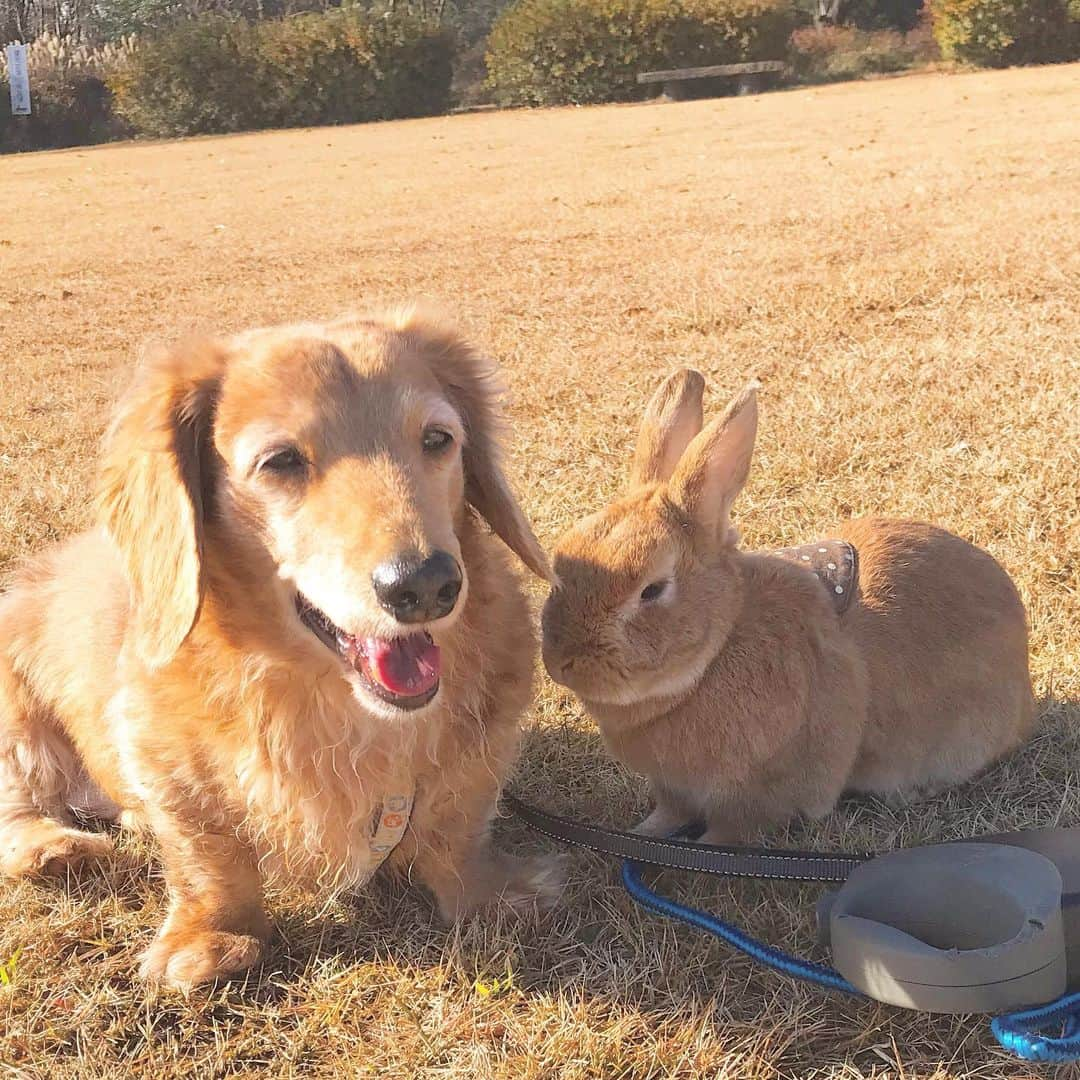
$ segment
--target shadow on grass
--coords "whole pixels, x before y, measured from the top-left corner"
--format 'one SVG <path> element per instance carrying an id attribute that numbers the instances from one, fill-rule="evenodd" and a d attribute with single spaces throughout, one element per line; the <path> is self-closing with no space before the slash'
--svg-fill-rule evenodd
<path id="1" fill-rule="evenodd" d="M 244 982 L 206 992 L 198 1006 L 161 997 L 154 1001 L 154 1040 L 181 1036 L 197 1045 L 258 1017 L 277 1016 L 281 1038 L 311 1039 L 301 1023 L 309 1002 L 328 1000 L 362 1013 L 378 995 L 467 996 L 511 983 L 524 1004 L 555 1000 L 582 1003 L 607 1015 L 635 1014 L 651 1032 L 672 1024 L 707 1023 L 723 1041 L 773 1040 L 771 1064 L 803 1076 L 807 1067 L 880 1069 L 882 1046 L 897 1046 L 905 1065 L 939 1063 L 952 1055 L 983 1064 L 996 1052 L 981 1019 L 924 1016 L 826 992 L 763 970 L 710 936 L 638 910 L 620 886 L 618 861 L 580 850 L 565 852 L 508 815 L 496 823 L 498 846 L 520 854 L 560 853 L 569 877 L 564 896 L 552 911 L 513 915 L 498 908 L 449 929 L 439 924 L 424 890 L 378 879 L 360 894 L 328 902 L 291 893 L 271 898 L 278 934 L 267 963 Z M 795 823 L 768 839 L 773 846 L 879 851 L 926 842 L 1080 821 L 1080 798 L 1066 781 L 1080 755 L 1080 702 L 1054 699 L 1043 703 L 1044 722 L 1029 746 L 973 781 L 933 799 L 905 804 L 863 798 L 845 800 L 825 821 Z M 610 760 L 595 730 L 573 716 L 568 723 L 528 731 L 514 790 L 528 801 L 569 817 L 628 828 L 650 809 L 646 784 Z M 672 873 L 654 879 L 667 894 L 733 921 L 758 938 L 807 958 L 828 960 L 816 942 L 813 913 L 820 886 L 733 880 Z M 95 906 L 123 908 L 116 921 L 138 932 L 110 943 L 109 926 L 68 953 L 58 948 L 55 960 L 76 965 L 107 964 L 117 988 L 132 988 L 136 955 L 164 913 L 161 876 L 129 856 L 150 854 L 141 843 L 101 877 L 80 882 L 77 897 Z M 121 1054 L 146 1045 L 148 1033 L 134 1027 L 115 1036 Z M 528 1022 L 543 1024 L 541 1010 Z"/>
<path id="2" fill-rule="evenodd" d="M 900 1045 L 907 1061 L 928 1061 L 962 1044 L 976 1054 L 989 1040 L 955 1018 L 928 1018 L 801 985 L 759 968 L 709 936 L 638 910 L 620 887 L 618 861 L 580 850 L 565 852 L 508 815 L 496 824 L 498 846 L 520 854 L 561 853 L 568 875 L 567 889 L 555 910 L 512 918 L 501 910 L 479 916 L 452 930 L 440 927 L 423 892 L 380 881 L 327 917 L 314 921 L 297 918 L 292 907 L 279 920 L 284 947 L 277 952 L 275 975 L 247 989 L 258 999 L 332 959 L 334 965 L 388 964 L 399 970 L 450 969 L 455 981 L 494 980 L 513 970 L 515 991 L 530 996 L 602 1000 L 606 1007 L 637 1012 L 657 1025 L 704 1014 L 723 1030 L 766 1033 L 777 1025 L 777 1001 L 818 1014 L 824 1008 L 831 1019 L 802 1032 L 796 1045 L 782 1052 L 778 1064 L 851 1064 L 867 1053 L 879 1066 L 883 1029 Z M 1080 822 L 1080 800 L 1067 786 L 1068 763 L 1080 760 L 1080 704 L 1053 699 L 1043 703 L 1044 722 L 1028 747 L 971 782 L 932 799 L 903 803 L 862 797 L 845 799 L 824 822 L 796 822 L 767 839 L 772 846 L 879 851 L 1006 830 Z M 580 820 L 627 828 L 650 809 L 646 784 L 609 759 L 595 730 L 576 723 L 528 731 L 514 791 L 527 801 Z M 813 911 L 821 886 L 732 880 L 671 873 L 655 878 L 665 892 L 742 925 L 759 938 L 805 957 L 828 961 L 816 940 Z"/>

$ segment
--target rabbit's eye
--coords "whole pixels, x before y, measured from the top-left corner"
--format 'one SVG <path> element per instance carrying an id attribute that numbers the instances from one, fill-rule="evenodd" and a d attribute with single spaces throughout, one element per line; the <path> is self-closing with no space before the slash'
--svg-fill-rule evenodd
<path id="1" fill-rule="evenodd" d="M 659 581 L 650 584 L 642 590 L 640 597 L 643 602 L 651 602 L 659 598 L 665 591 L 668 583 L 665 581 Z"/>

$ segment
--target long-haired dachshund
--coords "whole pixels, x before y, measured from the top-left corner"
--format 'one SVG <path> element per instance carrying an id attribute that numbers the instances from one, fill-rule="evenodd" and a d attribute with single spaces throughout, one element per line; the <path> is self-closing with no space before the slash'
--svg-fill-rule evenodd
<path id="1" fill-rule="evenodd" d="M 501 471 L 494 367 L 449 329 L 407 314 L 260 330 L 167 352 L 143 363 L 107 434 L 100 488 L 100 525 L 27 565 L 0 601 L 0 869 L 7 875 L 57 875 L 108 852 L 111 838 L 79 827 L 78 818 L 131 819 L 157 835 L 171 900 L 165 923 L 143 958 L 143 976 L 183 987 L 240 973 L 260 959 L 270 936 L 261 883 L 268 873 L 340 887 L 361 884 L 382 861 L 423 881 L 448 919 L 496 897 L 526 901 L 552 887 L 549 866 L 496 853 L 488 840 L 497 794 L 518 749 L 518 717 L 530 699 L 535 646 L 525 601 L 506 547 L 543 578 L 547 562 Z"/>

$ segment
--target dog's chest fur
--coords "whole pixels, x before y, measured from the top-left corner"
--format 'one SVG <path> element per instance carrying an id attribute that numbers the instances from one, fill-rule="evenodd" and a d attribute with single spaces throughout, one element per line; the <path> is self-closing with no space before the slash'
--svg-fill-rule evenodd
<path id="1" fill-rule="evenodd" d="M 313 682 L 270 669 L 254 670 L 249 666 L 245 680 L 212 696 L 211 711 L 191 710 L 187 732 L 172 731 L 165 740 L 137 722 L 145 706 L 138 692 L 118 695 L 109 711 L 126 748 L 123 770 L 135 803 L 166 802 L 175 811 L 203 820 L 209 829 L 237 833 L 248 842 L 263 871 L 271 877 L 333 888 L 353 887 L 364 882 L 389 853 L 375 849 L 373 840 L 384 846 L 388 833 L 378 828 L 391 800 L 410 799 L 425 762 L 438 759 L 437 733 L 446 721 L 445 707 L 398 723 L 377 720 L 362 707 L 346 681 L 333 675 Z"/>
<path id="2" fill-rule="evenodd" d="M 526 607 L 519 588 L 492 588 L 502 556 L 497 550 L 471 570 L 470 599 L 457 625 L 442 641 L 443 673 L 439 699 L 430 710 L 396 719 L 381 718 L 365 707 L 334 662 L 293 662 L 276 637 L 265 647 L 250 633 L 224 632 L 218 604 L 208 604 L 190 643 L 169 673 L 136 673 L 109 709 L 115 744 L 124 748 L 123 773 L 134 807 L 166 801 L 209 830 L 236 833 L 248 843 L 263 872 L 277 878 L 333 888 L 360 885 L 385 858 L 378 826 L 391 799 L 445 787 L 462 759 L 481 757 L 501 769 L 504 747 L 513 745 L 514 717 L 527 698 L 532 667 Z M 173 718 L 169 725 L 146 725 L 149 716 Z"/>
<path id="3" fill-rule="evenodd" d="M 439 710 L 421 719 L 391 723 L 373 719 L 351 695 L 337 687 L 313 692 L 292 716 L 287 715 L 290 695 L 271 694 L 265 696 L 263 708 L 251 712 L 261 720 L 236 762 L 235 781 L 244 804 L 244 829 L 267 870 L 335 887 L 360 885 L 386 859 L 387 832 L 378 828 L 390 805 L 392 814 L 407 813 L 415 789 L 420 757 L 425 755 L 439 721 Z"/>

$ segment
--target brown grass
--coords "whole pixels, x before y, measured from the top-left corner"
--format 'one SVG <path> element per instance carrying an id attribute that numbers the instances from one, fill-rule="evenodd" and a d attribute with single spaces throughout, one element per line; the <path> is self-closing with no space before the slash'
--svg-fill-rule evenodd
<path id="1" fill-rule="evenodd" d="M 1080 821 L 1075 762 L 1080 761 L 1080 266 L 1078 253 L 1080 66 L 929 77 L 679 105 L 501 114 L 26 156 L 3 161 L 0 300 L 0 568 L 85 524 L 92 462 L 110 399 L 141 342 L 196 326 L 233 329 L 410 295 L 437 299 L 503 359 L 514 389 L 515 475 L 543 539 L 617 490 L 643 400 L 664 371 L 687 362 L 711 373 L 713 402 L 751 375 L 765 382 L 758 464 L 738 519 L 751 546 L 811 540 L 847 514 L 880 513 L 933 519 L 988 547 L 1016 576 L 1031 611 L 1033 666 L 1046 719 L 1032 746 L 976 783 L 911 809 L 852 802 L 818 827 L 791 829 L 788 842 L 879 847 L 1006 828 Z M 1034 1076 L 994 1047 L 983 1019 L 934 1018 L 827 995 L 760 971 L 716 943 L 633 910 L 610 862 L 582 853 L 568 859 L 573 882 L 557 912 L 516 926 L 493 919 L 448 934 L 434 925 L 423 897 L 379 892 L 328 907 L 306 896 L 275 898 L 281 941 L 272 968 L 250 984 L 190 1000 L 148 1000 L 131 978 L 135 955 L 161 915 L 162 883 L 131 843 L 112 868 L 66 891 L 21 885 L 0 895 L 0 961 L 22 948 L 11 987 L 0 989 L 0 1061 L 18 1076 L 140 1076 L 693 1077 Z M 607 761 L 577 705 L 543 681 L 519 785 L 544 804 L 613 823 L 631 823 L 646 807 L 641 784 Z M 813 953 L 812 888 L 678 881 L 667 884 L 780 944 Z M 539 844 L 510 821 L 502 826 L 507 845 Z"/>

